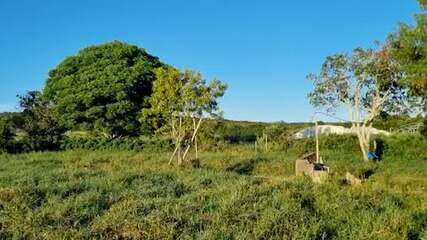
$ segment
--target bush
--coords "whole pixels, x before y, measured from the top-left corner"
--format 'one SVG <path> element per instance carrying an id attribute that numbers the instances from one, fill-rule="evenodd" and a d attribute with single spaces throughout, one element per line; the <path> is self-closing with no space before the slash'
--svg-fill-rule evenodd
<path id="1" fill-rule="evenodd" d="M 331 134 L 326 136 L 324 135 L 319 137 L 319 145 L 321 149 L 330 150 L 334 150 L 338 151 L 342 150 L 359 151 L 359 146 L 357 136 L 353 135 L 335 135 Z M 315 137 L 300 139 L 289 142 L 288 150 L 294 151 L 300 155 L 312 152 L 314 152 L 316 148 Z"/>
<path id="2" fill-rule="evenodd" d="M 55 113 L 51 108 L 51 103 L 45 99 L 41 92 L 35 91 L 31 91 L 23 96 L 19 96 L 20 105 L 23 110 L 22 114 L 23 122 L 23 130 L 27 133 L 19 144 L 22 149 L 26 151 L 34 151 L 59 150 L 60 145 L 65 129 L 58 121 L 58 118 Z"/>
<path id="3" fill-rule="evenodd" d="M 15 135 L 12 130 L 10 122 L 8 120 L 0 118 L 0 153 L 3 152 L 10 152 L 13 144 L 13 139 L 15 136 Z"/>
<path id="4" fill-rule="evenodd" d="M 421 123 L 423 120 L 421 116 L 416 117 L 402 116 L 398 116 L 382 115 L 381 117 L 377 119 L 373 122 L 373 126 L 376 128 L 381 129 L 388 131 L 394 131 L 398 130 L 402 128 L 402 126 L 409 125 L 418 124 L 416 123 Z"/>
<path id="5" fill-rule="evenodd" d="M 419 134 L 414 134 L 403 133 L 399 134 L 394 134 L 389 137 L 385 138 L 385 155 L 404 156 L 407 158 L 422 159 L 427 159 L 427 152 L 424 146 L 427 146 L 427 139 L 423 137 L 423 136 Z"/>

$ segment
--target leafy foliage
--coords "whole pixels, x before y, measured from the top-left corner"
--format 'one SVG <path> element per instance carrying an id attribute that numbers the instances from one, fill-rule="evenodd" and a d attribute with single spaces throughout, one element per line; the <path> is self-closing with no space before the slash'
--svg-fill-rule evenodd
<path id="1" fill-rule="evenodd" d="M 394 58 L 403 66 L 403 70 L 405 73 L 405 78 L 402 79 L 402 85 L 409 86 L 412 94 L 420 97 L 420 98 L 424 103 L 424 114 L 427 114 L 427 16 L 425 12 L 427 5 L 427 0 L 419 0 L 419 2 L 423 11 L 415 16 L 415 25 L 413 26 L 404 23 L 400 24 L 399 30 L 389 35 L 388 43 L 391 47 Z M 427 135 L 427 115 L 424 120 L 424 126 L 422 131 L 426 137 Z"/>
<path id="2" fill-rule="evenodd" d="M 150 96 L 152 84 L 155 78 L 153 70 L 163 65 L 157 58 L 150 55 L 143 49 L 121 42 L 114 42 L 82 49 L 77 55 L 68 57 L 53 70 L 49 72 L 49 76 L 44 91 L 47 98 L 53 102 L 55 111 L 59 114 L 62 123 L 69 128 L 74 128 L 78 127 L 97 131 L 110 138 L 128 135 L 134 135 L 138 133 L 139 125 L 137 119 L 137 114 L 145 105 L 146 100 Z"/>
<path id="3" fill-rule="evenodd" d="M 400 63 L 402 65 L 405 72 L 405 78 L 403 78 L 403 82 L 411 88 L 413 94 L 425 97 L 427 96 L 427 18 L 426 14 L 422 13 L 416 16 L 416 25 L 412 26 L 405 24 L 401 24 L 398 32 L 391 34 L 388 40 L 392 50 L 393 55 Z"/>
<path id="4" fill-rule="evenodd" d="M 158 131 L 165 131 L 161 128 L 166 128 L 170 130 L 171 126 L 167 124 L 172 119 L 180 116 L 187 117 L 203 118 L 205 114 L 212 116 L 216 116 L 218 109 L 218 98 L 223 96 L 226 86 L 216 79 L 207 84 L 200 74 L 189 70 L 182 72 L 170 67 L 166 68 L 160 68 L 156 70 L 156 80 L 153 85 L 153 93 L 149 100 L 150 108 L 142 109 L 141 122 L 151 121 L 151 125 Z"/>
<path id="5" fill-rule="evenodd" d="M 370 131 L 367 129 L 372 126 L 373 122 L 382 112 L 403 113 L 413 110 L 412 106 L 414 102 L 407 93 L 406 89 L 400 86 L 399 82 L 403 76 L 398 64 L 390 57 L 389 49 L 385 48 L 378 51 L 370 49 L 367 50 L 356 48 L 351 55 L 345 54 L 338 54 L 327 57 L 321 68 L 319 75 L 309 75 L 308 78 L 314 82 L 314 90 L 309 94 L 310 102 L 316 107 L 324 107 L 330 111 L 334 111 L 340 107 L 345 107 L 349 115 L 349 119 L 357 134 L 361 151 L 365 160 L 368 161 L 367 153 L 370 147 Z"/>
<path id="6" fill-rule="evenodd" d="M 170 151 L 172 147 L 171 140 L 167 138 L 153 137 L 135 137 L 119 138 L 110 140 L 108 139 L 96 137 L 86 137 L 68 136 L 62 141 L 61 146 L 61 150 L 79 150 L 83 149 L 90 150 L 110 150 L 121 151 L 119 150 L 134 151 L 148 150 L 157 152 L 160 151 Z"/>
<path id="7" fill-rule="evenodd" d="M 9 152 L 10 147 L 15 136 L 15 134 L 12 129 L 11 124 L 12 123 L 3 117 L 1 117 L 0 120 L 0 153 L 3 152 Z"/>
<path id="8" fill-rule="evenodd" d="M 59 150 L 60 145 L 65 129 L 58 121 L 58 117 L 52 111 L 50 102 L 44 98 L 44 97 L 39 91 L 30 91 L 25 95 L 20 97 L 20 105 L 23 110 L 22 114 L 24 121 L 23 129 L 26 134 L 24 138 L 20 144 L 23 145 L 23 150 L 41 151 L 48 150 Z"/>
<path id="9" fill-rule="evenodd" d="M 400 88 L 397 83 L 402 77 L 399 67 L 390 57 L 387 48 L 377 52 L 371 49 L 366 50 L 358 48 L 354 50 L 352 54 L 338 54 L 327 57 L 321 68 L 319 75 L 312 74 L 307 77 L 314 82 L 314 90 L 309 94 L 310 102 L 316 107 L 326 107 L 328 111 L 333 111 L 342 106 L 349 108 L 356 108 L 349 112 L 350 119 L 362 122 L 367 118 L 368 122 L 373 120 L 381 111 L 392 110 L 400 112 L 405 112 L 404 105 L 408 99 L 404 89 Z M 380 106 L 375 106 L 375 97 L 381 98 Z M 375 112 L 371 112 L 375 109 Z"/>
<path id="10" fill-rule="evenodd" d="M 2 112 L 4 113 L 0 113 L 0 118 L 1 118 L 9 122 L 10 123 L 12 128 L 15 129 L 22 129 L 24 124 L 24 120 L 22 112 Z"/>
<path id="11" fill-rule="evenodd" d="M 182 72 L 170 67 L 157 69 L 156 74 L 156 80 L 153 86 L 153 93 L 149 99 L 150 107 L 142 110 L 140 121 L 153 127 L 156 131 L 169 136 L 174 139 L 175 149 L 170 162 L 176 154 L 178 164 L 181 165 L 193 143 L 196 143 L 195 148 L 197 152 L 197 134 L 202 122 L 203 118 L 207 116 L 216 116 L 219 110 L 218 103 L 218 98 L 223 96 L 227 87 L 216 79 L 207 84 L 200 74 L 189 70 Z M 181 156 L 181 149 L 186 149 Z"/>

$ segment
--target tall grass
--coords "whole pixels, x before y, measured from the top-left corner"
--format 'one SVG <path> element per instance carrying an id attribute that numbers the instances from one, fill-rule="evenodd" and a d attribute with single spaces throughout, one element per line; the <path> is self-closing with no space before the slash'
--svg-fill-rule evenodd
<path id="1" fill-rule="evenodd" d="M 304 177 L 294 178 L 294 161 L 301 151 L 296 145 L 284 150 L 273 150 L 269 152 L 255 152 L 252 146 L 230 146 L 219 152 L 204 152 L 200 154 L 201 168 L 167 166 L 168 153 L 115 151 L 76 151 L 35 153 L 15 155 L 0 155 L 0 238 L 33 239 L 273 239 L 421 239 L 427 237 L 427 160 L 426 156 L 427 140 L 417 136 L 406 135 L 386 138 L 386 150 L 382 162 L 365 164 L 348 138 L 344 147 L 334 146 L 332 136 L 328 144 L 322 144 L 322 156 L 332 170 L 330 178 L 323 184 L 314 184 Z M 346 170 L 362 177 L 368 170 L 372 173 L 361 186 L 349 186 L 341 183 Z"/>

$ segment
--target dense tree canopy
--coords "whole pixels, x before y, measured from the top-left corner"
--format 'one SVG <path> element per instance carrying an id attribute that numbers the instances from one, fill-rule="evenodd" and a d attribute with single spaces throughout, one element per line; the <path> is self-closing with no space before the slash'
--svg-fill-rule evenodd
<path id="1" fill-rule="evenodd" d="M 163 66 L 157 57 L 151 56 L 143 49 L 136 46 L 120 42 L 113 42 L 83 49 L 76 55 L 67 58 L 54 69 L 50 71 L 44 92 L 45 96 L 53 102 L 54 109 L 60 117 L 60 121 L 68 128 L 81 128 L 94 130 L 110 138 L 137 134 L 139 127 L 137 115 L 151 93 L 152 83 L 155 78 L 154 69 Z"/>
<path id="2" fill-rule="evenodd" d="M 404 85 L 409 86 L 412 94 L 420 97 L 421 100 L 424 101 L 424 114 L 427 114 L 427 16 L 425 12 L 427 5 L 427 0 L 418 0 L 423 11 L 415 16 L 416 24 L 412 26 L 404 23 L 400 24 L 399 30 L 389 36 L 388 43 L 392 50 L 394 58 L 400 63 L 405 74 L 405 77 L 402 82 Z M 427 136 L 427 117 L 425 117 L 422 133 Z"/>
<path id="3" fill-rule="evenodd" d="M 391 35 L 389 40 L 392 52 L 396 60 L 398 60 L 407 76 L 403 79 L 405 84 L 409 86 L 414 94 L 425 97 L 427 96 L 427 18 L 426 14 L 420 14 L 416 16 L 416 26 L 410 26 L 406 24 L 401 24 L 398 32 Z"/>

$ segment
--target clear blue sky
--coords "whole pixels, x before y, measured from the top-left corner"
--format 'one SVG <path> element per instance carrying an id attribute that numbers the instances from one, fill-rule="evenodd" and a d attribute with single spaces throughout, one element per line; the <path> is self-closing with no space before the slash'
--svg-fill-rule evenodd
<path id="1" fill-rule="evenodd" d="M 165 62 L 181 68 L 189 68 L 200 71 L 208 79 L 216 77 L 228 83 L 229 89 L 221 104 L 226 118 L 239 120 L 284 121 L 309 121 L 312 110 L 306 98 L 312 84 L 304 77 L 311 72 L 317 72 L 325 56 L 338 52 L 348 51 L 356 47 L 371 47 L 374 40 L 384 40 L 388 32 L 396 29 L 398 22 L 412 22 L 412 16 L 419 10 L 415 0 L 319 0 L 301 1 L 267 0 L 164 0 L 160 1 L 146 0 L 133 1 L 81 0 L 64 1 L 48 0 L 0 0 L 0 111 L 16 110 L 16 94 L 24 94 L 27 90 L 42 89 L 48 72 L 67 56 L 72 55 L 85 46 L 116 40 L 125 41 L 142 47 Z"/>

